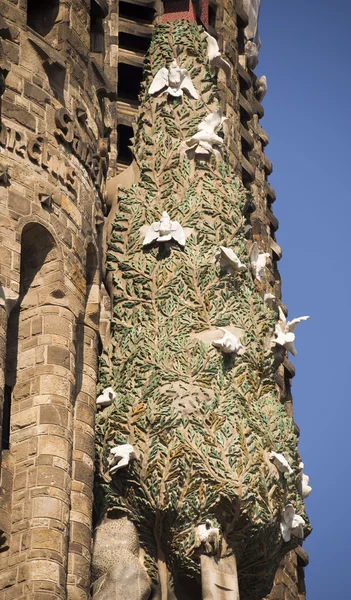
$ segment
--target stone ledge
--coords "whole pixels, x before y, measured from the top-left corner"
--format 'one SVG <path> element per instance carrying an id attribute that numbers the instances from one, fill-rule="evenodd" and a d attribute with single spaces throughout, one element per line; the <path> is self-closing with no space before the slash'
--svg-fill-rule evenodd
<path id="1" fill-rule="evenodd" d="M 267 198 L 269 202 L 273 203 L 276 199 L 276 194 L 274 190 L 268 182 L 266 182 L 265 186 L 266 190 Z"/>
<path id="2" fill-rule="evenodd" d="M 264 114 L 264 109 L 262 105 L 254 98 L 252 101 L 252 109 L 254 113 L 258 115 L 259 119 L 263 118 Z"/>
<path id="3" fill-rule="evenodd" d="M 288 358 L 285 358 L 283 364 L 284 367 L 288 373 L 290 378 L 293 378 L 295 375 L 295 369 L 294 365 L 290 362 Z"/>
<path id="4" fill-rule="evenodd" d="M 266 210 L 266 212 L 267 216 L 272 227 L 274 231 L 277 231 L 279 227 L 279 222 L 278 220 L 273 213 L 268 207 Z"/>
<path id="5" fill-rule="evenodd" d="M 268 135 L 260 125 L 258 125 L 257 128 L 257 132 L 259 136 L 263 147 L 267 146 L 269 142 L 269 138 Z"/>
<path id="6" fill-rule="evenodd" d="M 120 32 L 128 33 L 134 35 L 139 35 L 145 37 L 151 38 L 153 29 L 153 24 L 142 23 L 137 20 L 137 10 L 136 12 L 136 21 L 123 18 L 120 18 L 118 22 Z"/>
<path id="7" fill-rule="evenodd" d="M 246 90 L 250 88 L 252 84 L 251 78 L 248 72 L 242 67 L 240 63 L 238 63 L 238 71 L 240 87 L 241 88 Z"/>
<path id="8" fill-rule="evenodd" d="M 254 148 L 254 141 L 250 133 L 244 126 L 241 122 L 240 124 L 240 134 L 242 139 L 242 143 L 246 144 L 246 145 L 250 151 Z"/>
<path id="9" fill-rule="evenodd" d="M 237 26 L 240 28 L 244 28 L 248 25 L 249 19 L 248 21 L 248 16 L 242 5 L 242 0 L 237 0 L 235 4 L 235 9 L 237 16 Z"/>
<path id="10" fill-rule="evenodd" d="M 254 168 L 247 159 L 243 156 L 241 158 L 242 176 L 245 181 L 250 181 L 250 182 L 254 181 L 255 177 L 255 170 Z"/>
<path id="11" fill-rule="evenodd" d="M 242 94 L 239 94 L 239 98 L 240 112 L 242 118 L 247 121 L 252 119 L 254 113 L 251 104 L 246 100 Z"/>
<path id="12" fill-rule="evenodd" d="M 144 60 L 145 54 L 141 52 L 138 52 L 125 49 L 120 47 L 119 52 L 118 61 L 121 62 L 128 64 L 132 66 L 143 67 Z"/>
<path id="13" fill-rule="evenodd" d="M 296 551 L 298 563 L 299 564 L 304 567 L 308 565 L 309 563 L 309 557 L 306 551 L 300 546 L 294 551 Z"/>
<path id="14" fill-rule="evenodd" d="M 264 169 L 266 173 L 267 177 L 268 176 L 271 174 L 273 170 L 273 166 L 271 162 L 266 155 L 263 154 L 263 159 Z"/>

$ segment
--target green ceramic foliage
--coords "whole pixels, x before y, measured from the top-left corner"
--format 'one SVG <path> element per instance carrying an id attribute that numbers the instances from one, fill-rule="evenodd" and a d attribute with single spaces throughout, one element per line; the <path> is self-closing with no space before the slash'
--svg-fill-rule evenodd
<path id="1" fill-rule="evenodd" d="M 262 597 L 270 588 L 279 560 L 298 542 L 283 543 L 279 526 L 281 511 L 289 501 L 305 519 L 303 503 L 296 490 L 299 458 L 293 422 L 280 402 L 276 388 L 273 358 L 269 343 L 276 319 L 276 314 L 265 306 L 252 278 L 244 233 L 243 214 L 248 201 L 246 190 L 233 174 L 225 149 L 217 162 L 213 156 L 210 163 L 191 161 L 182 150 L 182 143 L 197 131 L 197 125 L 219 106 L 216 78 L 211 76 L 207 61 L 207 44 L 202 27 L 183 21 L 156 26 L 145 66 L 139 113 L 135 128 L 134 155 L 140 169 L 140 181 L 129 189 L 119 190 L 118 204 L 107 253 L 107 269 L 113 272 L 114 291 L 111 345 L 104 350 L 101 362 L 100 390 L 111 384 L 118 394 L 115 403 L 97 415 L 96 432 L 97 462 L 97 494 L 109 510 L 116 509 L 129 516 L 136 525 L 146 554 L 145 564 L 152 578 L 157 581 L 157 559 L 162 550 L 172 577 L 181 572 L 199 577 L 199 552 L 194 546 L 195 527 L 207 518 L 219 526 L 227 545 L 226 553 L 235 552 L 238 563 L 241 589 L 247 599 Z M 200 97 L 198 101 L 186 96 L 175 99 L 166 95 L 151 98 L 146 91 L 159 68 L 169 64 L 175 56 L 181 68 L 187 68 Z M 156 244 L 144 249 L 140 228 L 158 220 L 164 210 L 184 227 L 193 229 L 183 250 L 176 243 Z M 243 329 L 242 343 L 248 348 L 242 356 L 225 356 L 201 338 L 201 332 L 228 326 Z M 124 443 L 133 444 L 138 458 L 111 480 L 108 473 L 109 448 Z M 234 276 L 221 272 L 212 259 L 219 245 L 230 247 L 248 267 L 247 271 Z M 268 459 L 269 451 L 282 452 L 295 471 L 291 476 L 280 475 Z"/>

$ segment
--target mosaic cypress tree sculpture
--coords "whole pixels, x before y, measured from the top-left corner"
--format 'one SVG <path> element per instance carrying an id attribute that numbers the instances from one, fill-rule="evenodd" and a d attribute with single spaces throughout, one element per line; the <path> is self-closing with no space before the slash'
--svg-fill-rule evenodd
<path id="1" fill-rule="evenodd" d="M 280 558 L 297 545 L 310 529 L 297 488 L 300 476 L 296 434 L 292 421 L 279 401 L 275 383 L 271 341 L 278 315 L 263 303 L 250 261 L 250 242 L 245 239 L 245 210 L 247 193 L 231 171 L 223 142 L 223 127 L 215 74 L 208 61 L 208 39 L 201 26 L 178 20 L 156 27 L 144 72 L 144 86 L 135 132 L 133 153 L 141 175 L 131 188 L 119 190 L 118 205 L 108 246 L 107 267 L 113 282 L 113 312 L 111 341 L 102 358 L 100 391 L 109 386 L 118 394 L 113 402 L 97 415 L 97 495 L 101 512 L 114 517 L 124 515 L 134 524 L 140 541 L 142 559 L 150 584 L 139 598 L 202 598 L 221 598 L 238 599 L 237 570 L 242 598 L 256 600 L 269 592 Z M 163 68 L 164 86 L 156 85 L 150 86 Z M 102 583 L 94 597 L 108 598 Z M 169 66 L 183 72 L 171 78 Z M 182 77 L 188 88 L 179 84 Z"/>

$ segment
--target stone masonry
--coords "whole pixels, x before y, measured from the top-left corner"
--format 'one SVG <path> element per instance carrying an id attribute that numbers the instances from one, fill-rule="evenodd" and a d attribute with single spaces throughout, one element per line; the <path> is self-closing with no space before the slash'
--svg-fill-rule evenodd
<path id="1" fill-rule="evenodd" d="M 99 351 L 108 331 L 109 299 L 103 284 L 103 225 L 118 188 L 132 159 L 128 147 L 138 103 L 138 95 L 143 59 L 151 40 L 153 24 L 165 21 L 164 5 L 159 1 L 123 0 L 0 0 L 0 397 L 2 436 L 0 511 L 0 600 L 21 599 L 58 599 L 81 600 L 89 598 L 92 535 L 95 401 Z M 274 235 L 279 225 L 271 209 L 276 195 L 267 180 L 273 168 L 263 151 L 269 140 L 259 123 L 264 111 L 255 96 L 256 75 L 246 65 L 244 29 L 249 21 L 240 0 L 210 2 L 199 16 L 191 1 L 178 3 L 184 18 L 198 19 L 218 41 L 220 49 L 231 64 L 233 76 L 228 83 L 220 70 L 218 77 L 222 108 L 231 125 L 228 147 L 233 171 L 240 175 L 252 198 L 247 213 L 252 228 L 248 234 L 271 256 L 269 282 L 272 293 L 281 298 L 280 281 L 277 264 L 282 254 Z M 270 600 L 305 600 L 303 569 L 309 559 L 301 547 L 286 558 L 277 573 Z M 286 357 L 277 372 L 277 385 L 288 414 L 292 416 L 291 381 L 295 370 Z"/>

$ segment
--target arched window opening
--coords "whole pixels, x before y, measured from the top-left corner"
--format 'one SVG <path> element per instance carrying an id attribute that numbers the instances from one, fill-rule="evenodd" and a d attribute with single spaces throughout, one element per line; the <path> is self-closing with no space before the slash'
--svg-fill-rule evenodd
<path id="1" fill-rule="evenodd" d="M 99 3 L 94 0 L 91 1 L 90 16 L 90 51 L 94 53 L 104 54 L 105 50 L 104 33 L 104 22 L 105 14 Z"/>
<path id="2" fill-rule="evenodd" d="M 217 6 L 214 4 L 210 3 L 208 6 L 208 23 L 211 28 L 215 29 L 216 25 L 216 18 Z"/>
<path id="3" fill-rule="evenodd" d="M 18 301 L 11 311 L 8 319 L 7 336 L 3 429 L 2 444 L 4 449 L 8 449 L 10 445 L 11 413 L 11 405 L 18 397 L 22 397 L 24 387 L 20 384 L 18 390 L 16 386 L 20 373 L 24 373 L 30 369 L 30 365 L 19 365 L 20 354 L 24 355 L 30 340 L 41 332 L 40 326 L 39 305 L 47 302 L 48 297 L 57 298 L 62 294 L 62 287 L 53 277 L 53 273 L 60 269 L 54 264 L 58 259 L 55 241 L 49 232 L 42 225 L 31 223 L 25 226 L 22 233 L 21 244 L 20 291 Z M 47 290 L 48 296 L 44 298 Z"/>
<path id="4" fill-rule="evenodd" d="M 25 226 L 22 233 L 21 244 L 21 272 L 20 293 L 21 301 L 30 288 L 37 288 L 45 283 L 45 274 L 52 270 L 51 263 L 57 259 L 57 251 L 55 242 L 52 236 L 43 226 L 36 223 L 30 223 Z"/>
<path id="5" fill-rule="evenodd" d="M 56 99 L 59 100 L 64 105 L 64 90 L 66 75 L 66 69 L 61 65 L 56 62 L 50 64 L 49 62 L 44 62 L 43 67 L 46 74 L 53 93 Z"/>
<path id="6" fill-rule="evenodd" d="M 120 99 L 124 99 L 133 101 L 138 103 L 138 99 L 143 73 L 142 67 L 138 67 L 127 64 L 122 62 L 118 64 L 118 95 Z"/>
<path id="7" fill-rule="evenodd" d="M 54 25 L 59 11 L 59 0 L 27 0 L 27 25 L 41 36 L 45 37 L 50 32 Z"/>
<path id="8" fill-rule="evenodd" d="M 131 164 L 133 159 L 133 154 L 129 146 L 131 138 L 133 137 L 133 131 L 132 127 L 121 124 L 117 125 L 117 162 L 127 166 Z"/>

